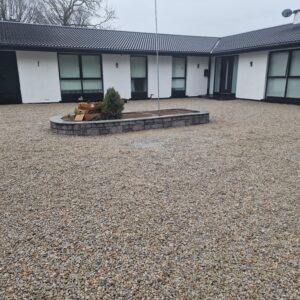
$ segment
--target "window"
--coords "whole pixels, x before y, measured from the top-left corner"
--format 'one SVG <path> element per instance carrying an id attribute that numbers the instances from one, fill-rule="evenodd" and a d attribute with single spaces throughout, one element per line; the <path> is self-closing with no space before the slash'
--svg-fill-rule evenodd
<path id="1" fill-rule="evenodd" d="M 290 78 L 288 79 L 287 92 L 286 97 L 289 98 L 300 98 L 300 78 Z"/>
<path id="2" fill-rule="evenodd" d="M 132 98 L 139 99 L 143 99 L 147 98 L 147 57 L 143 56 L 132 56 L 131 59 L 131 82 Z"/>
<path id="3" fill-rule="evenodd" d="M 102 97 L 103 91 L 102 71 L 101 64 L 101 56 L 97 55 L 85 55 L 63 54 L 59 54 L 60 83 L 63 100 L 67 98 L 71 100 L 77 100 L 81 96 L 85 97 L 89 100 L 98 100 Z"/>
<path id="4" fill-rule="evenodd" d="M 273 53 L 271 56 L 270 60 L 269 75 L 272 76 L 286 76 L 286 74 L 288 62 L 289 53 L 287 52 L 282 52 L 280 53 Z"/>
<path id="5" fill-rule="evenodd" d="M 61 78 L 80 78 L 79 58 L 79 56 L 75 55 L 60 55 L 59 58 L 60 68 L 60 72 Z"/>
<path id="6" fill-rule="evenodd" d="M 275 52 L 270 55 L 267 86 L 266 95 L 267 98 L 300 98 L 300 50 L 295 50 L 293 51 L 289 51 Z"/>
<path id="7" fill-rule="evenodd" d="M 300 76 L 300 50 L 297 50 L 292 52 L 292 56 L 290 72 L 290 76 Z"/>
<path id="8" fill-rule="evenodd" d="M 175 97 L 180 97 L 185 96 L 186 84 L 186 58 L 184 57 L 173 57 L 172 66 L 172 96 Z"/>
<path id="9" fill-rule="evenodd" d="M 270 78 L 268 82 L 267 95 L 271 97 L 284 97 L 285 95 L 286 79 L 276 78 Z"/>

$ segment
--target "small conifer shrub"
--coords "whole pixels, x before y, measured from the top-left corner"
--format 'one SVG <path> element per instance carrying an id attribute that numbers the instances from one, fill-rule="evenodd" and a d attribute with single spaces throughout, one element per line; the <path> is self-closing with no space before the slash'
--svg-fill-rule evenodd
<path id="1" fill-rule="evenodd" d="M 104 119 L 121 119 L 122 117 L 122 112 L 124 108 L 124 102 L 121 98 L 118 92 L 113 88 L 109 88 L 106 93 L 105 96 L 103 103 L 102 111 Z"/>

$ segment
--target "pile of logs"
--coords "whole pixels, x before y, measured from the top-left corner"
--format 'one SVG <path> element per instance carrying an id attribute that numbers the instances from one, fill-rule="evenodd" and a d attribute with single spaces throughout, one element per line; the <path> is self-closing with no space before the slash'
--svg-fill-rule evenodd
<path id="1" fill-rule="evenodd" d="M 86 102 L 82 102 L 77 105 L 75 109 L 75 121 L 87 121 L 100 120 L 102 116 L 101 112 L 102 108 L 102 102 L 98 101 L 100 102 L 89 102 L 91 103 Z"/>

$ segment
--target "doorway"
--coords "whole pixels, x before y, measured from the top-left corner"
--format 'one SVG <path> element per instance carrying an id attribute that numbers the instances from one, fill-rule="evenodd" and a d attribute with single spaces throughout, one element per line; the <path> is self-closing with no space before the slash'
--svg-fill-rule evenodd
<path id="1" fill-rule="evenodd" d="M 131 98 L 135 100 L 140 100 L 149 98 L 148 97 L 147 74 L 147 57 L 145 56 L 131 56 Z"/>
<path id="2" fill-rule="evenodd" d="M 16 52 L 0 51 L 0 104 L 20 104 L 22 103 L 19 80 L 17 65 Z"/>
<path id="3" fill-rule="evenodd" d="M 186 96 L 186 57 L 173 57 L 172 60 L 172 92 L 171 94 L 172 98 L 182 98 Z"/>
<path id="4" fill-rule="evenodd" d="M 237 76 L 238 56 L 226 56 L 224 57 L 216 57 L 215 62 L 215 72 L 214 95 L 221 99 L 235 99 L 236 88 Z"/>

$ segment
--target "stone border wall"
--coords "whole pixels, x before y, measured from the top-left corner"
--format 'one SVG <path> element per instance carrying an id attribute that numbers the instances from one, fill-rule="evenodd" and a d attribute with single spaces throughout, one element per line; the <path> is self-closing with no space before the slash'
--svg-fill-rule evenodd
<path id="1" fill-rule="evenodd" d="M 151 117 L 131 119 L 112 120 L 81 122 L 74 122 L 64 121 L 61 116 L 52 117 L 50 120 L 50 124 L 52 132 L 59 134 L 85 136 L 93 136 L 117 133 L 121 133 L 145 130 L 154 129 L 178 127 L 202 124 L 209 123 L 209 113 L 205 111 L 201 112 L 195 111 L 190 113 L 186 114 Z"/>

